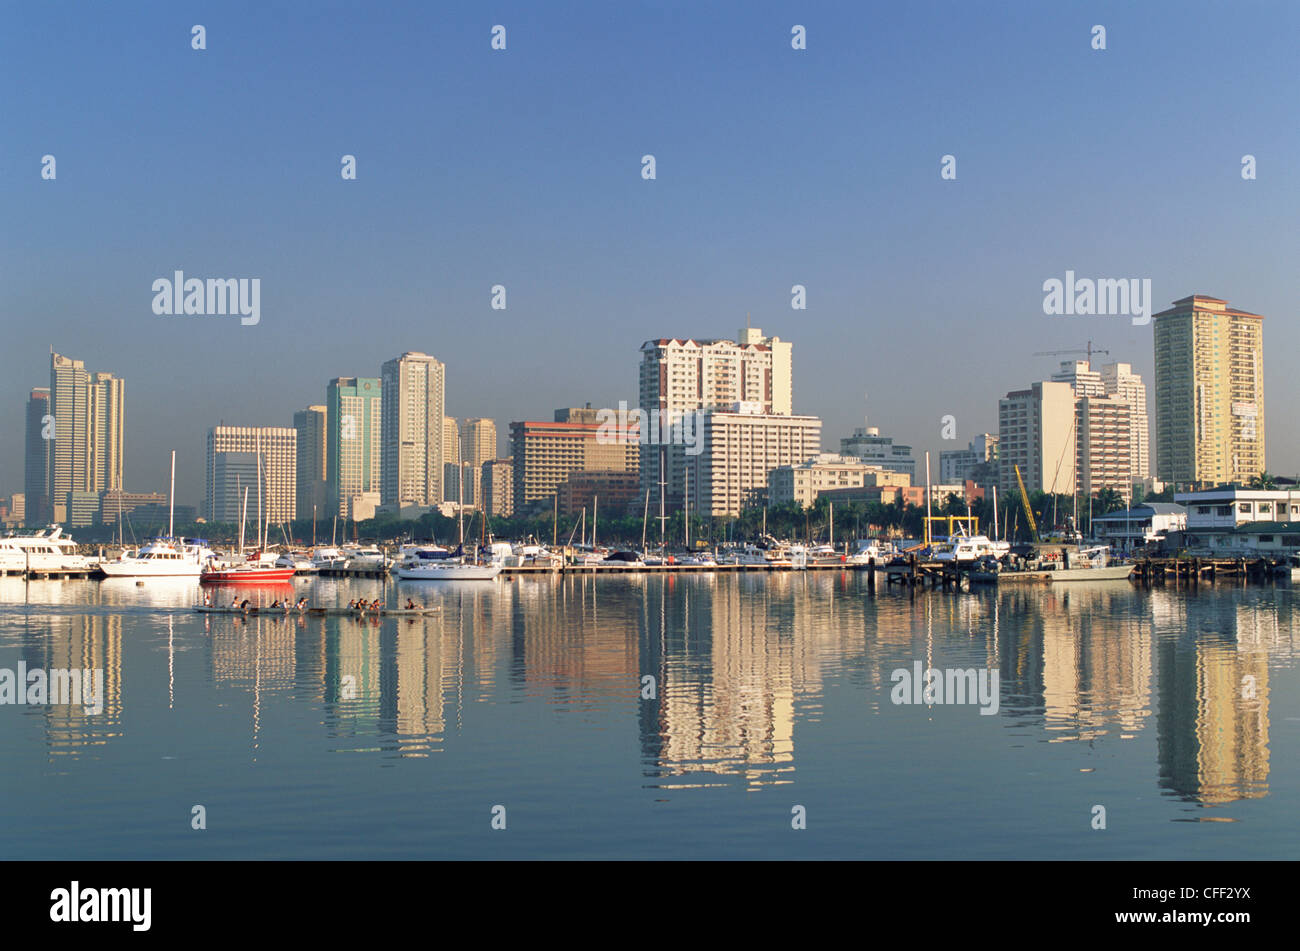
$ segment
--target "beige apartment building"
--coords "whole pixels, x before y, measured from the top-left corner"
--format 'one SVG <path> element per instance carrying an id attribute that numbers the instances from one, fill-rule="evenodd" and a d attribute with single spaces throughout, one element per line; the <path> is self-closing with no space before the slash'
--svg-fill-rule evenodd
<path id="1" fill-rule="evenodd" d="M 381 417 L 381 500 L 384 505 L 411 506 L 432 506 L 444 501 L 445 423 L 445 365 L 432 356 L 412 351 L 384 363 L 381 368 L 382 410 Z"/>
<path id="2" fill-rule="evenodd" d="M 1226 301 L 1202 295 L 1194 295 L 1175 301 L 1172 307 L 1154 315 L 1156 442 L 1156 479 L 1184 485 L 1215 485 L 1230 482 L 1245 483 L 1265 469 L 1265 407 L 1263 385 L 1262 316 L 1230 308 Z"/>
<path id="3" fill-rule="evenodd" d="M 497 432 L 494 420 L 487 418 L 468 418 L 461 423 L 459 433 L 460 450 L 462 462 L 476 474 L 480 473 L 484 464 L 497 458 Z M 481 480 L 476 477 L 466 482 L 466 501 L 471 502 L 477 507 L 482 505 L 482 491 Z"/>
<path id="4" fill-rule="evenodd" d="M 792 383 L 792 343 L 763 335 L 761 329 L 748 327 L 739 331 L 737 340 L 660 338 L 642 344 L 639 371 L 639 407 L 648 414 L 657 411 L 661 420 L 671 423 L 687 413 L 727 409 L 736 404 L 759 405 L 761 413 L 788 416 L 793 412 Z M 649 489 L 656 500 L 660 491 L 660 463 L 663 458 L 664 503 L 669 509 L 681 506 L 687 457 L 684 447 L 658 433 L 650 433 L 640 455 L 641 496 Z"/>
<path id="5" fill-rule="evenodd" d="M 1015 486 L 1017 465 L 1027 490 L 1069 494 L 1076 484 L 1077 444 L 1075 417 L 1075 395 L 1069 383 L 1056 381 L 1038 381 L 1026 389 L 1009 392 L 999 403 L 999 433 L 998 450 L 999 484 L 1009 487 Z"/>
<path id="6" fill-rule="evenodd" d="M 1076 400 L 1077 460 L 1078 490 L 1089 496 L 1105 489 L 1112 489 L 1127 499 L 1132 490 L 1131 411 L 1128 402 L 1103 396 L 1085 396 Z"/>
<path id="7" fill-rule="evenodd" d="M 637 472 L 640 454 L 639 430 L 634 422 L 625 430 L 609 436 L 604 425 L 596 421 L 597 411 L 589 408 L 556 409 L 554 422 L 534 421 L 512 422 L 510 427 L 513 450 L 513 472 L 514 514 L 523 514 L 530 505 L 543 499 L 550 500 L 571 472 L 589 470 Z"/>
<path id="8" fill-rule="evenodd" d="M 767 493 L 771 471 L 803 462 L 820 455 L 822 419 L 811 416 L 775 415 L 762 412 L 762 404 L 737 403 L 727 412 L 709 411 L 704 414 L 699 454 L 685 455 L 691 512 L 704 516 L 738 516 L 743 508 L 753 505 Z"/>
<path id="9" fill-rule="evenodd" d="M 888 486 L 910 486 L 911 478 L 906 473 L 887 470 L 880 466 L 866 464 L 856 457 L 830 453 L 822 453 L 801 463 L 781 466 L 770 471 L 768 485 L 768 504 L 773 506 L 794 501 L 806 508 L 813 505 L 820 493 L 843 489 Z"/>
<path id="10" fill-rule="evenodd" d="M 488 460 L 481 465 L 480 494 L 483 511 L 489 516 L 511 517 L 514 511 L 513 478 L 514 459 L 508 458 Z"/>

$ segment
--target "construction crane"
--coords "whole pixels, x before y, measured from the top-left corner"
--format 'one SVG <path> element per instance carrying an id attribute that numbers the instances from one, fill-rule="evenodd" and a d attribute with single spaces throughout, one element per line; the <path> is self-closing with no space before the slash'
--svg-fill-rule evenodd
<path id="1" fill-rule="evenodd" d="M 1025 486 L 1018 465 L 1014 467 L 1019 488 L 1022 504 L 1026 514 L 1030 530 L 1034 541 L 1038 541 L 1038 531 Z"/>
<path id="2" fill-rule="evenodd" d="M 1109 351 L 1105 349 L 1097 349 L 1093 348 L 1091 340 L 1089 340 L 1085 349 L 1077 349 L 1037 352 L 1032 355 L 1037 356 L 1052 356 L 1086 354 L 1089 363 L 1091 363 L 1092 353 L 1100 353 L 1109 355 Z"/>

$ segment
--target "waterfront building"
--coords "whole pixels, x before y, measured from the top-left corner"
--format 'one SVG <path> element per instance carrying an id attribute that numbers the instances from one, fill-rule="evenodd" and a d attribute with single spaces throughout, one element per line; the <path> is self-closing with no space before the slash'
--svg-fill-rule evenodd
<path id="1" fill-rule="evenodd" d="M 889 475 L 910 484 L 910 478 L 902 473 L 891 473 L 879 466 L 868 465 L 856 457 L 830 453 L 821 453 L 814 457 L 799 463 L 777 467 L 770 472 L 767 489 L 768 504 L 773 506 L 796 501 L 805 508 L 813 505 L 819 495 L 830 490 L 882 484 L 874 478 Z"/>
<path id="2" fill-rule="evenodd" d="M 1160 545 L 1170 533 L 1183 532 L 1187 526 L 1187 510 L 1185 506 L 1177 503 L 1145 503 L 1131 508 L 1094 516 L 1091 521 L 1093 536 L 1108 543 L 1114 548 L 1126 550 Z"/>
<path id="3" fill-rule="evenodd" d="M 876 466 L 892 471 L 906 473 L 914 483 L 917 477 L 916 462 L 910 446 L 895 444 L 892 437 L 881 437 L 879 427 L 870 426 L 856 428 L 851 436 L 840 439 L 840 454 L 856 457 L 867 464 Z"/>
<path id="4" fill-rule="evenodd" d="M 704 413 L 698 454 L 685 456 L 691 512 L 704 516 L 738 516 L 742 509 L 766 498 L 770 473 L 776 469 L 801 463 L 820 454 L 822 420 L 817 417 L 764 413 L 763 404 L 738 402 L 725 412 L 713 410 Z"/>
<path id="5" fill-rule="evenodd" d="M 384 363 L 381 370 L 382 392 L 382 446 L 380 491 L 383 504 L 431 506 L 445 499 L 443 466 L 446 456 L 444 433 L 445 413 L 445 365 L 435 358 L 422 352 L 408 351 L 401 356 Z"/>
<path id="6" fill-rule="evenodd" d="M 124 381 L 106 372 L 96 372 L 90 375 L 87 398 L 87 479 L 84 491 L 96 493 L 123 489 L 125 403 L 124 392 Z"/>
<path id="7" fill-rule="evenodd" d="M 49 497 L 49 481 L 51 469 L 51 450 L 52 440 L 45 438 L 46 419 L 50 416 L 50 390 L 46 388 L 36 388 L 31 391 L 26 405 L 25 462 L 24 496 L 25 500 L 24 524 L 30 528 L 42 528 L 54 519 Z"/>
<path id="8" fill-rule="evenodd" d="M 1202 295 L 1194 295 L 1175 301 L 1172 307 L 1153 316 L 1155 360 L 1156 477 L 1164 482 L 1198 486 L 1247 481 L 1265 470 L 1265 409 L 1263 383 L 1262 316 L 1230 308 L 1226 301 Z"/>
<path id="9" fill-rule="evenodd" d="M 210 521 L 236 523 L 240 520 L 244 486 L 249 488 L 249 523 L 255 522 L 259 483 L 259 456 L 263 516 L 273 523 L 293 521 L 296 511 L 297 465 L 297 431 L 289 427 L 244 427 L 219 425 L 208 432 L 206 459 L 207 482 L 203 515 Z"/>
<path id="10" fill-rule="evenodd" d="M 330 381 L 326 391 L 326 498 L 330 516 L 350 517 L 351 500 L 355 497 L 379 492 L 381 479 L 382 387 L 380 378 L 339 377 Z"/>
<path id="11" fill-rule="evenodd" d="M 589 470 L 638 472 L 640 455 L 639 428 L 634 420 L 628 428 L 610 435 L 603 424 L 596 421 L 597 411 L 586 407 L 555 410 L 553 422 L 527 421 L 512 422 L 510 427 L 513 450 L 513 512 L 518 515 L 542 500 L 550 501 L 571 472 Z"/>
<path id="12" fill-rule="evenodd" d="M 655 501 L 663 491 L 665 510 L 681 507 L 687 459 L 686 446 L 672 442 L 668 430 L 687 414 L 726 409 L 740 402 L 759 406 L 762 414 L 790 416 L 793 411 L 792 384 L 792 344 L 775 336 L 765 336 L 759 328 L 746 327 L 739 332 L 737 340 L 660 338 L 644 342 L 640 349 L 639 380 L 640 408 L 648 415 L 657 411 L 662 431 L 646 434 L 646 443 L 640 449 L 641 496 L 650 490 Z"/>
<path id="13" fill-rule="evenodd" d="M 941 451 L 939 455 L 939 480 L 945 483 L 959 483 L 975 477 L 977 468 L 985 464 L 996 462 L 998 437 L 988 433 L 981 433 L 969 443 L 968 449 Z"/>
<path id="14" fill-rule="evenodd" d="M 514 460 L 510 457 L 485 461 L 481 468 L 481 486 L 480 495 L 482 508 L 489 517 L 510 517 L 513 513 L 513 476 Z"/>
<path id="15" fill-rule="evenodd" d="M 3 518 L 3 524 L 6 529 L 13 529 L 24 525 L 26 516 L 26 497 L 24 493 L 16 493 L 8 497 Z"/>
<path id="16" fill-rule="evenodd" d="M 999 431 L 998 450 L 999 486 L 1015 487 L 1017 465 L 1027 490 L 1070 494 L 1076 485 L 1077 441 L 1075 433 L 1075 398 L 1069 383 L 1054 381 L 1038 381 L 1026 389 L 1012 391 L 999 401 Z"/>
<path id="17" fill-rule="evenodd" d="M 1187 527 L 1189 531 L 1231 530 L 1245 524 L 1260 521 L 1293 522 L 1300 523 L 1300 489 L 1293 488 L 1265 490 L 1229 484 L 1205 490 L 1175 493 L 1175 501 L 1187 508 Z"/>

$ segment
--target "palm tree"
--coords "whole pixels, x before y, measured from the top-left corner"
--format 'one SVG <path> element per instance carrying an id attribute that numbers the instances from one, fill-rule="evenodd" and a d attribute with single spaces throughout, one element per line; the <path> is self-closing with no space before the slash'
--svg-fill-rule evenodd
<path id="1" fill-rule="evenodd" d="M 1125 504 L 1117 489 L 1108 487 L 1098 491 L 1094 504 L 1094 514 L 1104 514 L 1123 509 Z"/>
<path id="2" fill-rule="evenodd" d="M 1276 485 L 1275 477 L 1267 471 L 1263 471 L 1251 478 L 1249 485 L 1252 488 L 1270 490 L 1274 489 Z"/>

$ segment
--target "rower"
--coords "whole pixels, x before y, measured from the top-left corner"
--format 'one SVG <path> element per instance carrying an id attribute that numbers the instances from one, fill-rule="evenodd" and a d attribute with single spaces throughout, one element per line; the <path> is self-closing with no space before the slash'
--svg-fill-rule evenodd
<path id="1" fill-rule="evenodd" d="M 415 610 L 416 608 L 415 604 L 414 604 L 413 600 L 408 597 L 406 605 L 406 610 Z"/>

